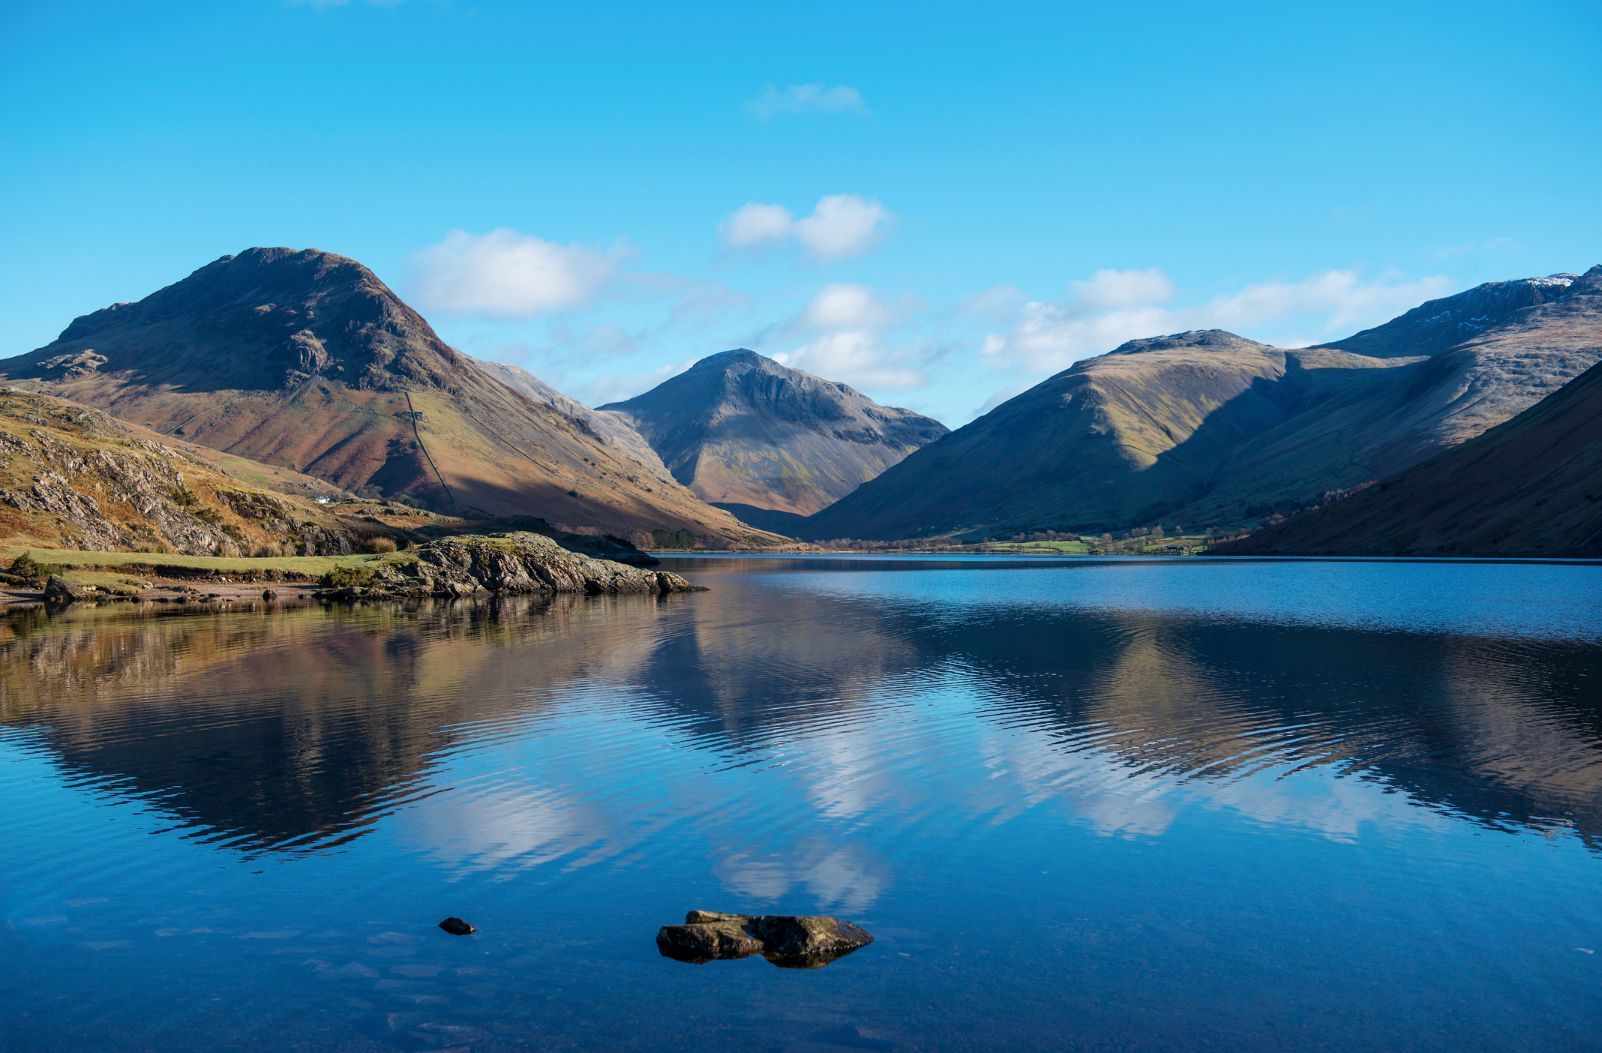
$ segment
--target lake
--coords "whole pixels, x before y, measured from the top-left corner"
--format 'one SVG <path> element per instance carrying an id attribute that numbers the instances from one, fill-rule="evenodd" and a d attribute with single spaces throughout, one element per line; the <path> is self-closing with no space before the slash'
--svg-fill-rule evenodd
<path id="1" fill-rule="evenodd" d="M 677 1048 L 866 1049 L 1568 1050 L 1597 1047 L 1602 1029 L 1602 566 L 1519 563 L 688 557 L 663 562 L 711 591 L 691 595 L 187 613 L 154 605 L 11 616 L 0 638 L 0 1049 L 25 1050 Z M 653 936 L 689 909 L 836 914 L 866 926 L 878 941 L 819 970 L 778 969 L 759 959 L 691 965 L 660 957 Z M 434 927 L 453 914 L 481 930 L 457 939 Z"/>

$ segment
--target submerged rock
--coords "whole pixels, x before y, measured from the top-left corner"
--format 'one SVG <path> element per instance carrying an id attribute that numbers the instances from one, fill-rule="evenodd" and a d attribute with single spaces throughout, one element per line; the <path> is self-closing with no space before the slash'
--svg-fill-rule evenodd
<path id="1" fill-rule="evenodd" d="M 662 926 L 656 940 L 661 955 L 696 964 L 723 959 L 738 959 L 760 954 L 776 966 L 798 968 L 819 968 L 874 941 L 871 935 L 855 924 L 829 916 L 750 915 L 691 910 L 682 925 Z"/>
<path id="2" fill-rule="evenodd" d="M 528 532 L 457 536 L 431 541 L 405 553 L 342 572 L 341 580 L 330 580 L 322 596 L 337 600 L 396 597 L 453 597 L 485 592 L 505 595 L 541 593 L 628 594 L 660 595 L 698 590 L 678 574 L 635 567 L 570 551 L 544 535 Z"/>
<path id="3" fill-rule="evenodd" d="M 451 916 L 439 923 L 439 928 L 449 934 L 457 936 L 471 935 L 477 931 L 475 926 L 458 917 Z"/>

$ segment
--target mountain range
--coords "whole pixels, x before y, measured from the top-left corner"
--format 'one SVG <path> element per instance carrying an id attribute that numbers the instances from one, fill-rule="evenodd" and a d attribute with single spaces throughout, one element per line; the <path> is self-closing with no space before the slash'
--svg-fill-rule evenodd
<path id="1" fill-rule="evenodd" d="M 467 517 L 538 516 L 563 529 L 604 531 L 646 541 L 750 547 L 781 541 L 705 503 L 667 474 L 650 469 L 607 433 L 593 414 L 540 398 L 447 344 L 365 266 L 347 258 L 315 250 L 256 248 L 214 262 L 135 303 L 121 303 L 76 319 L 54 343 L 0 364 L 0 375 L 184 440 L 314 476 L 347 490 L 409 500 L 434 510 Z"/>
<path id="2" fill-rule="evenodd" d="M 1286 350 L 1214 329 L 1132 341 L 1107 354 L 1080 362 L 917 452 L 799 526 L 794 533 L 811 539 L 984 538 L 1037 530 L 1100 532 L 1162 522 L 1192 528 L 1249 526 L 1269 516 L 1314 505 L 1333 493 L 1394 475 L 1523 411 L 1602 359 L 1602 266 L 1588 272 L 1493 283 L 1424 304 L 1383 325 L 1325 345 Z"/>
<path id="3" fill-rule="evenodd" d="M 800 539 L 986 539 L 1042 531 L 1099 533 L 1152 525 L 1232 532 L 1271 523 L 1236 551 L 1565 553 L 1596 552 L 1597 363 L 1602 362 L 1602 269 L 1487 284 L 1424 304 L 1387 323 L 1323 345 L 1283 349 L 1215 329 L 1133 340 L 1049 378 L 958 430 L 742 348 L 712 355 L 640 396 L 592 410 L 514 365 L 477 360 L 450 347 L 365 266 L 319 250 L 256 248 L 222 258 L 135 303 L 117 304 L 74 320 L 52 344 L 0 364 L 12 386 L 0 408 L 0 440 L 12 454 L 0 483 L 0 524 L 14 535 L 98 547 L 143 544 L 200 552 L 283 546 L 341 550 L 365 536 L 306 497 L 373 495 L 471 522 L 537 516 L 552 530 L 614 535 L 642 545 L 760 548 Z M 163 457 L 194 486 L 154 471 Z M 149 487 L 120 482 L 133 469 Z"/>
<path id="4" fill-rule="evenodd" d="M 947 434 L 944 424 L 908 410 L 881 406 L 847 385 L 824 380 L 743 348 L 706 357 L 684 372 L 633 399 L 600 407 L 643 437 L 672 474 L 704 500 L 730 510 L 750 522 L 783 530 L 847 495 L 917 449 Z"/>

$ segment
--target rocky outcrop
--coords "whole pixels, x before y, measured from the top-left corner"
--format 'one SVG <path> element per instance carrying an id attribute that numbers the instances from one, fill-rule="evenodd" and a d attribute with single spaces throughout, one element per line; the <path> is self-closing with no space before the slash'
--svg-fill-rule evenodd
<path id="1" fill-rule="evenodd" d="M 196 555 L 243 556 L 259 549 L 304 555 L 349 554 L 358 539 L 352 529 L 308 501 L 247 486 L 178 446 L 155 441 L 141 431 L 94 410 L 35 393 L 0 388 L 0 536 L 12 541 L 91 550 L 154 550 Z"/>
<path id="2" fill-rule="evenodd" d="M 662 926 L 655 940 L 662 955 L 695 964 L 724 959 L 738 959 L 760 954 L 777 966 L 795 968 L 818 968 L 873 942 L 873 937 L 858 925 L 829 916 L 750 915 L 690 910 L 683 925 Z"/>
<path id="3" fill-rule="evenodd" d="M 64 606 L 84 598 L 82 591 L 58 575 L 51 574 L 47 579 L 43 589 L 43 599 L 47 606 Z"/>
<path id="4" fill-rule="evenodd" d="M 497 594 L 574 593 L 593 595 L 645 594 L 652 595 L 696 591 L 696 587 L 677 574 L 640 568 L 573 552 L 542 535 L 524 531 L 483 536 L 460 536 L 437 540 L 362 567 L 333 572 L 326 581 L 325 597 L 346 600 L 397 597 L 453 597 L 485 592 Z"/>

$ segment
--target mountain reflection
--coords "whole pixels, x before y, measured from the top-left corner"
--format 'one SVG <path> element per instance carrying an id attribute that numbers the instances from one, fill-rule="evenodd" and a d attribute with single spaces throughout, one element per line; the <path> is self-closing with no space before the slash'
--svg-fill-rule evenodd
<path id="1" fill-rule="evenodd" d="M 536 712 L 544 700 L 526 687 L 625 667 L 638 647 L 649 647 L 660 603 L 607 599 L 585 602 L 569 598 L 544 602 L 276 610 L 221 615 L 133 616 L 87 609 L 54 619 L 35 613 L 6 622 L 0 640 L 0 722 L 34 732 L 76 777 L 147 798 L 206 836 L 253 848 L 336 843 L 405 797 L 433 753 L 450 748 L 463 734 L 456 725 Z"/>
<path id="2" fill-rule="evenodd" d="M 436 854 L 489 866 L 610 850 L 620 806 L 573 771 L 510 769 L 471 789 L 437 785 L 433 774 L 452 757 L 506 740 L 560 740 L 563 753 L 649 781 L 655 767 L 698 754 L 701 768 L 762 772 L 791 808 L 837 829 L 892 813 L 911 829 L 936 809 L 997 823 L 1044 803 L 1112 833 L 1159 835 L 1188 799 L 1349 837 L 1361 821 L 1433 823 L 1449 812 L 1492 827 L 1572 827 L 1593 847 L 1602 835 L 1602 650 L 1584 643 L 1494 639 L 990 604 L 976 608 L 781 586 L 749 569 L 706 575 L 714 592 L 670 599 L 577 599 L 158 616 L 89 610 L 15 617 L 0 626 L 0 738 L 49 753 L 75 783 L 145 800 L 195 836 L 251 850 L 314 850 L 342 844 L 402 806 L 413 812 L 407 834 Z M 804 837 L 758 837 L 716 849 L 716 869 L 729 888 L 761 897 L 802 882 L 824 900 L 866 905 L 886 877 L 874 856 L 811 828 Z M 1311 801 L 1286 792 L 1279 776 L 1314 768 L 1330 772 L 1331 797 Z M 595 708 L 653 737 L 655 754 L 616 741 L 612 723 L 578 717 Z M 943 772 L 972 768 L 974 778 L 935 786 Z M 714 826 L 717 802 L 696 819 Z"/>

